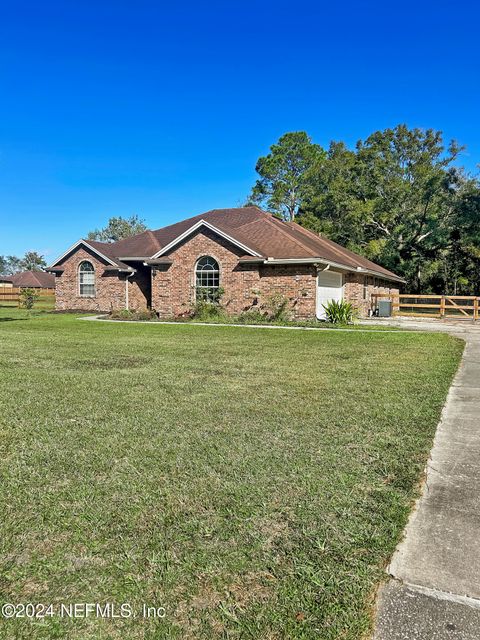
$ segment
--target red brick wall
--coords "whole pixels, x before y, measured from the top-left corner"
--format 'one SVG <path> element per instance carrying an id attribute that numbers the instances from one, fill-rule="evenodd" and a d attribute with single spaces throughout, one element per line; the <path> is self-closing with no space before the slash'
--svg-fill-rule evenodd
<path id="1" fill-rule="evenodd" d="M 353 303 L 355 307 L 359 310 L 360 317 L 368 317 L 368 311 L 372 305 L 372 293 L 384 293 L 392 295 L 400 293 L 397 284 L 371 276 L 367 276 L 357 273 L 346 273 L 344 276 L 344 298 Z"/>
<path id="2" fill-rule="evenodd" d="M 178 316 L 189 311 L 195 303 L 195 278 L 194 273 L 196 261 L 201 257 L 207 255 L 212 257 L 218 262 L 220 270 L 220 286 L 226 290 L 221 303 L 233 313 L 240 312 L 249 301 L 243 298 L 242 274 L 238 266 L 238 261 L 243 252 L 230 243 L 208 230 L 198 231 L 172 250 L 168 256 L 173 259 L 173 264 L 161 270 L 154 270 L 152 274 L 152 308 L 158 312 L 161 316 L 168 317 Z"/>
<path id="3" fill-rule="evenodd" d="M 300 318 L 315 317 L 315 269 L 311 266 L 294 267 L 288 266 L 239 265 L 239 259 L 244 252 L 209 230 L 202 230 L 197 232 L 169 253 L 169 257 L 173 259 L 173 264 L 168 267 L 162 267 L 152 273 L 152 307 L 163 317 L 177 316 L 189 312 L 195 303 L 195 264 L 200 257 L 208 255 L 216 259 L 220 268 L 220 285 L 224 290 L 222 305 L 229 313 L 236 314 L 266 302 L 268 297 L 279 294 L 288 298 L 292 316 Z"/>
<path id="4" fill-rule="evenodd" d="M 125 276 L 105 271 L 107 264 L 94 253 L 85 248 L 81 247 L 65 259 L 61 265 L 64 269 L 63 273 L 56 277 L 56 310 L 68 310 L 72 309 L 85 310 L 108 311 L 112 309 L 125 309 Z M 78 267 L 83 260 L 91 261 L 95 269 L 95 275 L 96 293 L 95 297 L 83 297 L 79 296 Z"/>
<path id="5" fill-rule="evenodd" d="M 260 267 L 260 289 L 262 302 L 270 296 L 278 294 L 285 297 L 289 300 L 289 306 L 295 318 L 300 319 L 316 318 L 316 295 L 317 269 L 312 265 L 274 265 L 270 266 L 265 265 Z"/>
<path id="6" fill-rule="evenodd" d="M 87 310 L 108 312 L 114 309 L 124 309 L 126 305 L 126 273 L 111 272 L 105 269 L 108 264 L 87 248 L 81 247 L 65 259 L 61 264 L 64 269 L 63 273 L 56 277 L 56 310 Z M 150 298 L 150 290 L 151 282 L 150 269 L 136 262 L 133 266 L 137 272 L 128 278 L 129 300 L 129 309 L 138 310 L 147 308 Z M 79 265 L 83 260 L 88 260 L 94 265 L 95 275 L 96 293 L 95 297 L 84 297 L 79 295 L 78 269 Z"/>

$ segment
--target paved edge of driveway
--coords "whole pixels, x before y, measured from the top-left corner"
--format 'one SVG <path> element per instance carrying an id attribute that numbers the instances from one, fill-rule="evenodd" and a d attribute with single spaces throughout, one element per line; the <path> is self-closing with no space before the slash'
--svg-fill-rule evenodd
<path id="1" fill-rule="evenodd" d="M 419 587 L 408 585 L 396 580 L 390 580 L 380 589 L 377 612 L 377 621 L 374 640 L 478 640 L 480 633 L 480 608 L 475 604 L 471 604 L 455 598 L 447 598 L 441 593 L 430 592 Z"/>
<path id="2" fill-rule="evenodd" d="M 466 344 L 459 368 L 452 382 L 437 430 L 427 466 L 427 471 L 422 493 L 411 514 L 404 533 L 387 570 L 392 578 L 381 586 L 378 593 L 375 621 L 374 640 L 478 640 L 480 636 L 480 488 L 480 468 L 478 461 L 480 454 L 480 331 L 473 326 L 465 327 L 444 326 L 435 328 L 465 340 Z"/>

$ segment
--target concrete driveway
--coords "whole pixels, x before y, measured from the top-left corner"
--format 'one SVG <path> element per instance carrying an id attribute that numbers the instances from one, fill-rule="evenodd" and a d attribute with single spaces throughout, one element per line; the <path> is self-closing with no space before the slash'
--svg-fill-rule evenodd
<path id="1" fill-rule="evenodd" d="M 390 322 L 408 328 L 448 332 L 465 340 L 466 346 L 462 363 L 450 390 L 428 463 L 426 481 L 420 498 L 406 528 L 404 539 L 398 546 L 388 569 L 390 580 L 380 589 L 377 606 L 374 640 L 480 640 L 480 327 L 469 321 L 435 322 L 395 321 Z"/>

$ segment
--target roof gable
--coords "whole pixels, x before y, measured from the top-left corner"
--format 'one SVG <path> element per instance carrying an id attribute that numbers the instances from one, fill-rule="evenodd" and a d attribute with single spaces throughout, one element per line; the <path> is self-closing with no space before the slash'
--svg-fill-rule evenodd
<path id="1" fill-rule="evenodd" d="M 106 255 L 99 249 L 94 246 L 95 244 L 100 245 L 107 244 L 105 243 L 98 243 L 93 241 L 89 242 L 85 240 L 81 239 L 73 245 L 63 254 L 54 262 L 46 269 L 52 268 L 60 263 L 71 253 L 81 246 L 85 247 L 97 255 L 109 264 L 113 266 L 117 266 L 116 262 L 111 258 Z"/>
<path id="2" fill-rule="evenodd" d="M 169 251 L 178 244 L 189 237 L 198 230 L 202 228 L 206 228 L 212 231 L 221 237 L 227 240 L 234 245 L 253 256 L 261 257 L 261 254 L 238 240 L 238 234 L 235 234 L 237 237 L 228 234 L 219 228 L 211 224 L 204 219 L 200 219 L 175 238 L 152 256 L 152 260 L 158 258 Z"/>

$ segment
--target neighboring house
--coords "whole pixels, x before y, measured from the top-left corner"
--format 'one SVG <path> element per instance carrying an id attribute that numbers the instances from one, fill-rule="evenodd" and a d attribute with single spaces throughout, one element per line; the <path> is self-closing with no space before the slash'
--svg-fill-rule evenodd
<path id="1" fill-rule="evenodd" d="M 354 303 L 363 316 L 368 312 L 370 293 L 398 293 L 398 286 L 403 280 L 392 272 L 294 223 L 284 222 L 254 206 L 240 208 L 213 210 L 154 231 L 148 231 L 112 244 L 80 239 L 47 269 L 56 275 L 56 309 L 107 311 L 126 308 L 134 309 L 151 308 L 162 317 L 179 316 L 190 311 L 198 298 L 215 298 L 215 290 L 222 289 L 221 304 L 229 313 L 234 314 L 257 307 L 276 294 L 287 298 L 294 316 L 298 318 L 325 317 L 323 306 L 328 300 L 344 298 Z"/>
<path id="2" fill-rule="evenodd" d="M 0 274 L 0 288 L 12 288 L 13 286 L 12 279 L 11 281 L 12 276 L 1 276 Z"/>
<path id="3" fill-rule="evenodd" d="M 54 274 L 41 271 L 24 271 L 8 277 L 14 287 L 21 288 L 55 289 L 55 278 Z"/>

